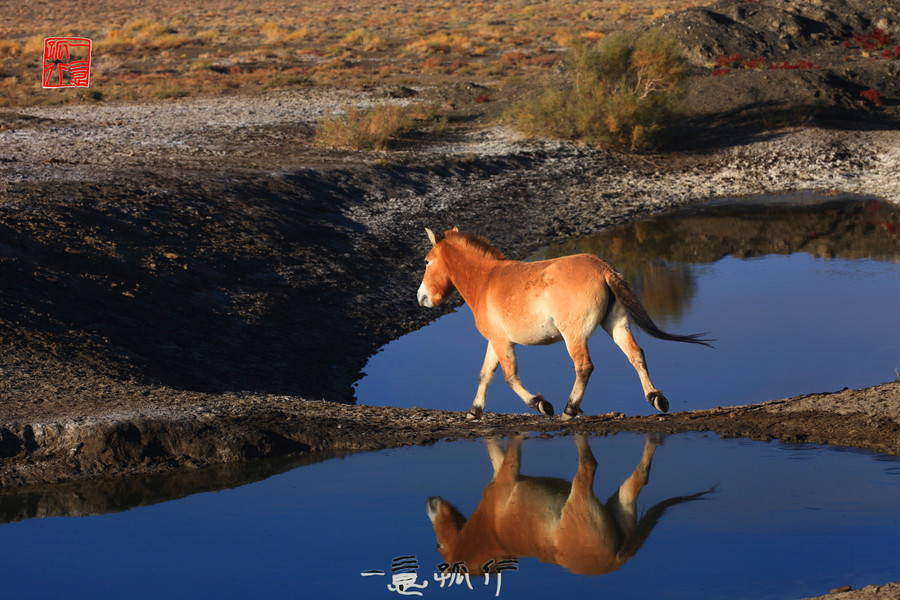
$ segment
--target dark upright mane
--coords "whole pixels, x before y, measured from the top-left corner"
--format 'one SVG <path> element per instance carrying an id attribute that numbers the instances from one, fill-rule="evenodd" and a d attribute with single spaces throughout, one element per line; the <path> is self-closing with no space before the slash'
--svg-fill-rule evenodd
<path id="1" fill-rule="evenodd" d="M 499 260 L 505 260 L 504 255 L 483 237 L 464 233 L 457 231 L 448 231 L 442 238 L 462 246 L 484 257 Z"/>

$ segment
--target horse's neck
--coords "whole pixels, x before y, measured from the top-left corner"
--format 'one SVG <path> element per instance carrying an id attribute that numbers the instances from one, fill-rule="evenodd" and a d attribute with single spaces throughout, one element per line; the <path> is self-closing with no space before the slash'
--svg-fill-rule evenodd
<path id="1" fill-rule="evenodd" d="M 447 255 L 451 281 L 466 303 L 472 306 L 477 303 L 484 288 L 484 283 L 489 270 L 496 264 L 497 260 L 485 257 L 461 247 L 450 245 L 451 252 Z"/>

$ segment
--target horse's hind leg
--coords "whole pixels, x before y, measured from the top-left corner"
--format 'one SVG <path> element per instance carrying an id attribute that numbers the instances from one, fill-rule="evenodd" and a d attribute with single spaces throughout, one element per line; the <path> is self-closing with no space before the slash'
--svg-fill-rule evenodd
<path id="1" fill-rule="evenodd" d="M 644 352 L 636 342 L 630 330 L 626 314 L 620 303 L 616 302 L 602 325 L 605 330 L 625 354 L 639 375 L 645 397 L 649 403 L 662 412 L 667 412 L 669 405 L 668 401 L 659 390 L 654 387 L 650 379 Z"/>
<path id="2" fill-rule="evenodd" d="M 524 387 L 518 376 L 517 360 L 513 343 L 506 340 L 502 341 L 491 340 L 491 344 L 502 368 L 507 383 L 514 392 L 524 401 L 527 406 L 548 416 L 552 416 L 554 412 L 552 405 L 544 399 L 541 394 L 533 395 Z"/>
<path id="3" fill-rule="evenodd" d="M 641 459 L 633 472 L 608 500 L 606 506 L 623 532 L 625 538 L 629 538 L 635 531 L 637 519 L 637 513 L 636 506 L 638 497 L 643 488 L 648 482 L 653 455 L 661 440 L 657 438 L 648 434 Z"/>

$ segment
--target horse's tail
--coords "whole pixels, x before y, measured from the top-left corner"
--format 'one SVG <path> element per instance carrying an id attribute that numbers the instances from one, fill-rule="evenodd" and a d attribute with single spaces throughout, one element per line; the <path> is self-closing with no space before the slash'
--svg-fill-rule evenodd
<path id="1" fill-rule="evenodd" d="M 711 343 L 712 339 L 704 338 L 705 334 L 678 335 L 665 332 L 658 328 L 649 315 L 637 296 L 628 283 L 620 274 L 613 269 L 609 269 L 606 274 L 606 281 L 615 296 L 616 301 L 621 302 L 631 320 L 640 328 L 650 335 L 659 339 L 689 343 L 701 344 L 712 348 Z"/>
<path id="2" fill-rule="evenodd" d="M 631 559 L 644 544 L 652 531 L 667 510 L 675 505 L 706 499 L 706 496 L 716 491 L 716 486 L 708 490 L 690 495 L 670 498 L 658 503 L 646 511 L 640 518 L 634 531 L 626 537 L 616 556 L 617 562 L 621 565 Z"/>

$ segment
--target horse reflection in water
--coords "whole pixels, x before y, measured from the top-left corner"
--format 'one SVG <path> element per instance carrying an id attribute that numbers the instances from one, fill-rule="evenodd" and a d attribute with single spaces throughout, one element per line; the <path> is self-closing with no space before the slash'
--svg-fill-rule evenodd
<path id="1" fill-rule="evenodd" d="M 575 436 L 580 459 L 573 482 L 557 478 L 525 476 L 521 474 L 521 438 L 512 439 L 505 454 L 498 440 L 488 440 L 487 445 L 494 471 L 493 479 L 484 489 L 481 502 L 467 520 L 450 502 L 436 496 L 428 499 L 427 510 L 436 534 L 438 551 L 447 563 L 464 562 L 471 575 L 483 575 L 482 566 L 489 562 L 528 556 L 559 565 L 576 574 L 600 575 L 617 570 L 637 553 L 666 509 L 674 505 L 700 499 L 713 490 L 665 500 L 653 506 L 639 520 L 636 509 L 637 498 L 648 481 L 653 453 L 663 439 L 648 435 L 640 462 L 632 473 L 604 505 L 594 496 L 593 487 L 597 462 L 584 436 Z"/>

